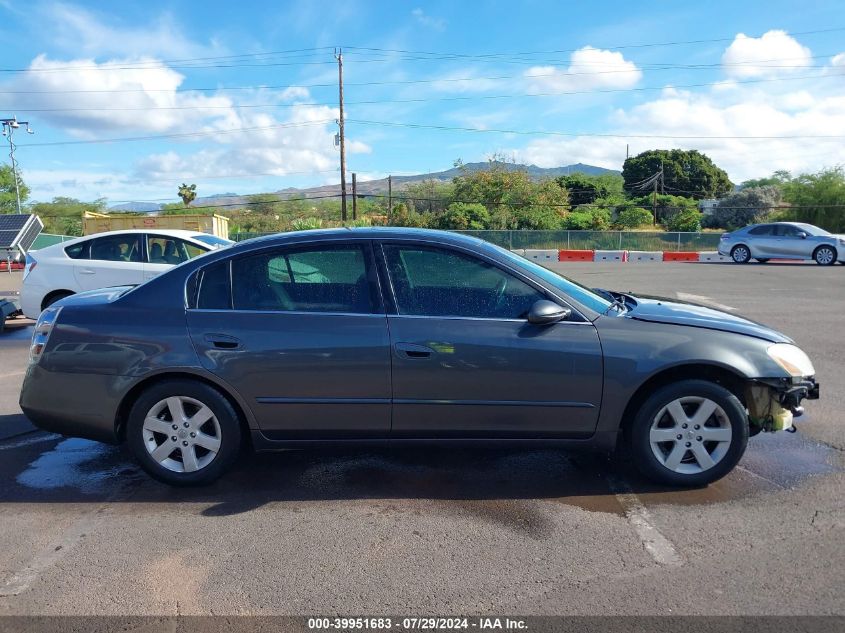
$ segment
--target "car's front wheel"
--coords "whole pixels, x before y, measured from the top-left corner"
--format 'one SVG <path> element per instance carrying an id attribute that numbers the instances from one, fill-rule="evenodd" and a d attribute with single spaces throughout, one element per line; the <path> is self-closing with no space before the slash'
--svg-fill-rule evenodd
<path id="1" fill-rule="evenodd" d="M 723 387 L 712 382 L 697 380 L 684 380 L 661 388 L 646 400 L 636 415 L 630 431 L 630 445 L 633 457 L 641 472 L 651 479 L 663 484 L 694 487 L 707 485 L 726 475 L 738 463 L 745 451 L 749 434 L 749 428 L 746 411 L 736 396 Z"/>
<path id="2" fill-rule="evenodd" d="M 816 249 L 813 254 L 813 259 L 820 265 L 832 265 L 836 263 L 837 257 L 837 252 L 832 246 L 823 245 Z"/>
<path id="3" fill-rule="evenodd" d="M 750 250 L 747 246 L 743 245 L 736 245 L 731 251 L 731 257 L 734 262 L 739 263 L 748 263 L 751 259 L 751 254 Z"/>
<path id="4" fill-rule="evenodd" d="M 154 478 L 171 485 L 184 486 L 209 484 L 223 474 L 231 465 L 239 452 L 241 441 L 241 431 L 237 415 L 230 402 L 217 390 L 206 384 L 189 380 L 170 380 L 153 385 L 142 393 L 131 409 L 126 430 L 128 446 L 143 469 Z"/>

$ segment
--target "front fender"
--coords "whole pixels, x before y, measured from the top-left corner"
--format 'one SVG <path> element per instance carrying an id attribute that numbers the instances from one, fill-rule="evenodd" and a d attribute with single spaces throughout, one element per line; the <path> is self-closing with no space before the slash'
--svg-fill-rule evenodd
<path id="1" fill-rule="evenodd" d="M 618 317 L 602 317 L 595 321 L 602 345 L 605 369 L 603 399 L 596 433 L 615 436 L 620 427 L 626 407 L 636 392 L 657 374 L 690 365 L 710 366 L 733 374 L 742 380 L 788 377 L 784 370 L 769 357 L 766 350 L 774 343 L 755 337 L 705 328 L 648 322 Z"/>

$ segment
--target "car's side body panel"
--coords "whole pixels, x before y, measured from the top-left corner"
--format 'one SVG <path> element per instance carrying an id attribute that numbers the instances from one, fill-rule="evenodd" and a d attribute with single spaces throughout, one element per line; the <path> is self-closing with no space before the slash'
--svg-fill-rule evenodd
<path id="1" fill-rule="evenodd" d="M 407 235 L 402 231 L 310 232 L 243 243 L 193 260 L 122 295 L 119 291 L 76 296 L 66 300 L 40 361 L 29 368 L 22 391 L 21 407 L 41 427 L 74 435 L 114 441 L 121 406 L 132 389 L 144 381 L 172 373 L 194 374 L 218 386 L 240 406 L 260 449 L 347 438 L 386 439 L 393 405 L 395 438 L 411 441 L 439 436 L 459 440 L 564 440 L 612 449 L 628 402 L 639 387 L 659 371 L 689 363 L 712 364 L 746 378 L 783 375 L 766 354 L 767 340 L 711 328 L 641 321 L 619 315 L 600 316 L 582 307 L 578 321 L 531 327 L 524 321 L 495 321 L 463 319 L 413 319 L 396 316 L 387 293 L 385 314 L 362 315 L 263 313 L 248 316 L 232 311 L 187 311 L 187 284 L 194 272 L 215 262 L 262 249 L 321 240 L 340 242 L 351 239 L 403 239 Z M 495 260 L 496 249 L 466 237 L 427 232 L 424 239 L 461 248 Z M 398 360 L 391 345 L 399 342 L 426 347 L 438 353 L 431 369 L 421 368 L 416 359 Z M 204 335 L 217 332 L 240 340 L 241 349 L 212 349 Z M 444 406 L 453 407 L 448 428 L 440 418 Z M 238 356 L 247 349 L 256 352 L 249 363 Z M 556 290 L 533 278 L 551 296 Z"/>

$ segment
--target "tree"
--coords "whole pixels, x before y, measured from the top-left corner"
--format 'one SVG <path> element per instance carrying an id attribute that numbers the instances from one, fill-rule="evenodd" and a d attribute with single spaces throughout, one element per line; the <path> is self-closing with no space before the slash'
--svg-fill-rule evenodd
<path id="1" fill-rule="evenodd" d="M 637 193 L 639 184 L 651 177 L 662 168 L 664 189 L 670 194 L 697 199 L 721 197 L 732 191 L 733 186 L 726 172 L 714 164 L 710 158 L 696 150 L 650 150 L 628 159 L 624 162 L 622 173 L 625 189 L 629 193 Z"/>
<path id="2" fill-rule="evenodd" d="M 769 185 L 760 187 L 745 188 L 722 199 L 705 220 L 705 226 L 733 230 L 752 224 L 765 221 L 771 212 L 773 207 L 779 205 L 782 200 L 782 193 L 779 186 Z"/>
<path id="3" fill-rule="evenodd" d="M 696 208 L 687 208 L 671 215 L 666 222 L 665 226 L 668 231 L 691 232 L 696 232 L 700 231 L 702 227 L 701 222 L 701 212 Z"/>
<path id="4" fill-rule="evenodd" d="M 14 173 L 10 165 L 2 165 L 0 168 L 0 213 L 13 213 L 17 212 L 17 205 Z M 28 199 L 30 191 L 29 187 L 25 183 L 18 172 L 17 179 L 21 205 Z"/>
<path id="5" fill-rule="evenodd" d="M 106 201 L 103 197 L 92 202 L 86 202 L 70 197 L 59 196 L 53 198 L 51 202 L 37 202 L 32 204 L 29 209 L 30 213 L 38 215 L 44 223 L 44 233 L 75 235 L 82 235 L 82 216 L 85 211 L 102 212 L 106 210 Z"/>
<path id="6" fill-rule="evenodd" d="M 822 170 L 812 174 L 801 174 L 786 182 L 782 188 L 785 201 L 796 208 L 786 210 L 786 218 L 798 221 L 814 224 L 834 233 L 845 232 L 845 195 L 845 171 L 841 166 Z"/>
<path id="7" fill-rule="evenodd" d="M 280 201 L 275 194 L 253 194 L 248 196 L 247 195 L 248 206 L 253 212 L 264 214 L 276 214 Z"/>
<path id="8" fill-rule="evenodd" d="M 185 207 L 190 206 L 192 202 L 196 199 L 196 185 L 194 184 L 189 185 L 182 183 L 178 190 L 178 195 L 182 200 Z"/>
<path id="9" fill-rule="evenodd" d="M 568 191 L 570 203 L 574 206 L 593 203 L 599 198 L 605 198 L 616 193 L 621 194 L 623 190 L 623 180 L 619 175 L 609 174 L 594 176 L 578 172 L 574 174 L 561 176 L 556 179 L 557 184 Z"/>
<path id="10" fill-rule="evenodd" d="M 479 171 L 464 171 L 453 179 L 455 202 L 482 203 L 490 214 L 490 229 L 558 229 L 568 209 L 569 202 L 567 191 L 551 180 L 533 182 L 526 171 L 513 168 L 499 161 L 491 161 L 488 169 Z"/>
<path id="11" fill-rule="evenodd" d="M 791 179 L 789 172 L 784 170 L 778 170 L 771 175 L 773 176 L 756 179 L 752 179 L 745 181 L 740 184 L 740 189 L 753 188 L 767 186 L 775 186 L 779 187 Z"/>
<path id="12" fill-rule="evenodd" d="M 628 207 L 619 212 L 615 225 L 620 229 L 633 229 L 652 224 L 653 218 L 652 212 L 646 209 L 638 207 Z"/>
<path id="13" fill-rule="evenodd" d="M 477 203 L 471 203 L 453 202 L 439 217 L 437 223 L 439 228 L 450 230 L 483 230 L 488 228 L 490 220 L 490 215 L 487 209 L 484 205 Z"/>

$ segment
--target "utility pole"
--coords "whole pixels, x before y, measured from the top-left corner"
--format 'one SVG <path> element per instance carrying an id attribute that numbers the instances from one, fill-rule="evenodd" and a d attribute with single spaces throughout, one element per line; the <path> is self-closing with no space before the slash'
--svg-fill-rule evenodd
<path id="1" fill-rule="evenodd" d="M 353 221 L 357 219 L 357 181 L 356 179 L 357 175 L 354 171 L 352 174 L 352 217 Z"/>
<path id="2" fill-rule="evenodd" d="M 657 221 L 657 196 L 658 182 L 660 183 L 661 193 L 665 193 L 664 183 L 663 166 L 661 161 L 661 166 L 659 171 L 654 179 L 653 198 L 653 223 L 656 227 Z"/>
<path id="3" fill-rule="evenodd" d="M 12 166 L 16 197 L 16 209 L 18 214 L 22 213 L 21 206 L 18 167 L 17 162 L 14 155 L 16 147 L 13 141 L 13 135 L 15 130 L 19 128 L 21 124 L 26 125 L 26 131 L 29 135 L 34 133 L 30 126 L 28 121 L 19 121 L 14 117 L 10 119 L 0 119 L 3 128 L 2 135 L 8 138 L 10 150 L 9 154 Z"/>
<path id="4" fill-rule="evenodd" d="M 390 225 L 392 210 L 392 175 L 388 175 L 388 197 L 387 220 L 387 224 Z"/>
<path id="5" fill-rule="evenodd" d="M 339 107 L 339 118 L 338 122 L 339 130 L 341 194 L 341 208 L 342 222 L 347 221 L 346 178 L 345 140 L 344 121 L 343 73 L 343 66 L 342 49 L 337 48 L 335 54 L 338 64 Z"/>

